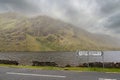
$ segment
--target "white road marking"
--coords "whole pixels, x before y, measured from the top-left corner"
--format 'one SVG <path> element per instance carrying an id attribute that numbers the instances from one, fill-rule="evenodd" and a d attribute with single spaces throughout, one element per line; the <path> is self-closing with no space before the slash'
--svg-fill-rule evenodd
<path id="1" fill-rule="evenodd" d="M 97 79 L 100 80 L 116 80 L 118 79 L 113 79 L 101 78 Z"/>
<path id="2" fill-rule="evenodd" d="M 120 72 L 104 72 L 107 73 L 112 73 L 116 74 L 120 73 Z"/>
<path id="3" fill-rule="evenodd" d="M 6 72 L 6 74 L 17 75 L 30 76 L 37 76 L 41 77 L 39 76 L 44 77 L 51 77 L 62 78 L 66 78 L 66 76 L 54 75 L 48 75 L 36 74 L 23 73 L 20 73 L 10 72 Z"/>

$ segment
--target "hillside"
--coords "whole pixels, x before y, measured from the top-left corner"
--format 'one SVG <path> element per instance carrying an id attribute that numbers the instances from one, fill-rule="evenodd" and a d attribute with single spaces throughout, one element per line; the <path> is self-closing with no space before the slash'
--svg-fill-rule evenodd
<path id="1" fill-rule="evenodd" d="M 115 50 L 120 49 L 120 47 L 116 46 L 119 44 L 117 42 L 110 37 L 106 36 L 96 35 L 98 34 L 92 34 L 80 28 L 76 27 L 75 27 L 72 25 L 56 19 L 51 18 L 47 16 L 40 16 L 32 18 L 28 18 L 14 13 L 3 13 L 5 14 L 0 14 L 0 51 L 66 51 L 85 50 Z"/>

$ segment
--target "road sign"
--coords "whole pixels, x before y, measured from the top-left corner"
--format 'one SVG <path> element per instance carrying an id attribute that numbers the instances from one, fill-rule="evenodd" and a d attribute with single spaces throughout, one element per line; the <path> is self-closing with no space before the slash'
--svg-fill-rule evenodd
<path id="1" fill-rule="evenodd" d="M 80 56 L 102 56 L 104 54 L 100 51 L 79 51 L 78 54 Z"/>
<path id="2" fill-rule="evenodd" d="M 102 56 L 102 52 L 100 51 L 90 51 L 89 54 L 91 56 Z"/>
<path id="3" fill-rule="evenodd" d="M 79 51 L 78 54 L 80 56 L 88 56 L 88 51 Z"/>
<path id="4" fill-rule="evenodd" d="M 98 56 L 102 57 L 103 67 L 104 69 L 104 52 L 102 51 L 78 51 L 78 55 L 81 56 L 87 56 L 87 60 L 88 66 L 89 68 L 89 57 L 91 56 L 100 57 Z"/>
<path id="5" fill-rule="evenodd" d="M 101 78 L 97 79 L 100 80 L 116 80 L 118 79 L 113 79 Z"/>

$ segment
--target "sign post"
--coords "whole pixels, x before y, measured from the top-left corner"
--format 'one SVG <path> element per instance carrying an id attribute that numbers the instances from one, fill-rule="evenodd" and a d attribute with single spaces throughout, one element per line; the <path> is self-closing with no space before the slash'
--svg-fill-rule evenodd
<path id="1" fill-rule="evenodd" d="M 87 56 L 87 63 L 89 68 L 90 66 L 89 67 L 89 62 L 90 58 L 89 60 L 90 56 L 97 56 L 95 57 L 100 56 L 102 57 L 103 69 L 104 67 L 104 52 L 102 51 L 79 51 L 78 54 L 80 56 Z"/>
<path id="2" fill-rule="evenodd" d="M 105 52 L 101 51 L 102 55 L 102 59 L 103 67 L 104 69 L 104 53 Z"/>
<path id="3" fill-rule="evenodd" d="M 88 69 L 90 67 L 89 64 L 89 50 L 87 53 L 88 57 L 87 55 L 87 61 Z"/>

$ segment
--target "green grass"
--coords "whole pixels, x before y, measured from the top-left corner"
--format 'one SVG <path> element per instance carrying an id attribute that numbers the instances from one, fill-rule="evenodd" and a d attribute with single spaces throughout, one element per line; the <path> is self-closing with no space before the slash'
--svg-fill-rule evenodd
<path id="1" fill-rule="evenodd" d="M 63 67 L 58 67 L 44 66 L 26 66 L 18 65 L 20 66 L 12 65 L 0 64 L 0 67 L 4 67 L 15 68 L 20 68 L 33 69 L 47 70 L 64 70 L 71 71 L 75 71 L 82 72 L 80 71 L 85 72 L 94 72 L 92 71 L 99 72 L 115 72 L 120 73 L 120 69 L 118 68 L 103 68 L 105 69 L 101 68 L 98 68 L 94 67 L 94 68 L 80 67 L 67 67 L 61 68 Z"/>

